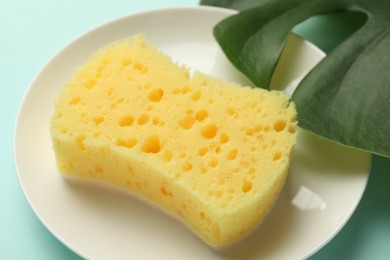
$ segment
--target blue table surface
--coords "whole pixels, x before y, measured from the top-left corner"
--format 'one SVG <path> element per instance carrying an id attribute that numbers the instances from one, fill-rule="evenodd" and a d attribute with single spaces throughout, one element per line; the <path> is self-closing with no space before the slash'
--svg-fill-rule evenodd
<path id="1" fill-rule="evenodd" d="M 30 207 L 19 184 L 13 159 L 13 133 L 18 109 L 31 81 L 48 59 L 73 39 L 96 26 L 123 15 L 156 8 L 175 6 L 197 6 L 198 0 L 151 0 L 137 1 L 131 0 L 123 1 L 79 0 L 57 1 L 39 0 L 33 1 L 11 0 L 1 0 L 0 5 L 0 23 L 1 33 L 0 48 L 1 52 L 0 63 L 1 86 L 0 133 L 0 170 L 0 259 L 81 259 L 77 255 L 61 243 L 43 226 Z M 374 156 L 369 182 L 360 204 L 347 224 L 335 238 L 309 259 L 390 259 L 390 159 Z M 333 48 L 362 23 L 362 17 L 358 15 L 335 15 L 328 17 L 313 18 L 293 30 L 314 43 L 327 52 Z"/>

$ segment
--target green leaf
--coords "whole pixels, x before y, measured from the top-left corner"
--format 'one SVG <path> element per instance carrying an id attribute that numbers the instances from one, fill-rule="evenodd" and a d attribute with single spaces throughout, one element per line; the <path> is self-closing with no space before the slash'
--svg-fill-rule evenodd
<path id="1" fill-rule="evenodd" d="M 390 1 L 386 0 L 273 0 L 264 1 L 246 0 L 210 1 L 200 3 L 238 9 L 242 11 L 222 21 L 214 29 L 214 35 L 229 60 L 257 86 L 268 89 L 276 66 L 288 35 L 295 26 L 305 20 L 316 15 L 346 11 L 362 12 L 367 16 L 367 20 L 363 26 L 330 52 L 301 82 L 292 97 L 297 107 L 298 119 L 300 126 L 317 134 L 345 145 L 369 151 L 378 155 L 390 156 L 390 103 Z"/>

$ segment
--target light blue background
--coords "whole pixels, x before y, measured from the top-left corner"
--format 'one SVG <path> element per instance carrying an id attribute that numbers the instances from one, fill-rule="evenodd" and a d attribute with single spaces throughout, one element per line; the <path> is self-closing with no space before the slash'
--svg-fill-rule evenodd
<path id="1" fill-rule="evenodd" d="M 18 0 L 0 0 L 0 92 L 0 208 L 0 259 L 79 259 L 79 257 L 54 238 L 45 228 L 37 218 L 28 204 L 19 184 L 13 160 L 13 132 L 18 108 L 31 81 L 48 59 L 69 42 L 81 34 L 99 25 L 117 17 L 144 10 L 172 6 L 197 6 L 198 0 L 137 0 L 118 1 L 86 0 L 51 1 L 45 0 L 28 1 Z M 310 259 L 390 259 L 390 159 L 374 156 L 372 169 L 367 189 L 358 208 L 343 230 L 327 245 Z M 294 30 L 310 40 L 328 52 L 361 22 L 359 17 L 335 16 L 331 18 L 320 18 L 312 19 Z"/>

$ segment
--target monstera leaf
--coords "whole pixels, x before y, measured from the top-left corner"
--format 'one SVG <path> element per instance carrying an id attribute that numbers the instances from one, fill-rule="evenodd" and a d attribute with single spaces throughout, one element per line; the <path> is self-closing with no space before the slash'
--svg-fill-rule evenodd
<path id="1" fill-rule="evenodd" d="M 315 15 L 346 11 L 363 12 L 367 17 L 367 21 L 362 26 L 328 54 L 301 82 L 292 97 L 297 107 L 298 119 L 300 126 L 321 136 L 343 144 L 384 156 L 390 157 L 390 0 L 385 0 L 205 0 L 200 3 L 236 9 L 241 12 L 220 22 L 214 29 L 214 35 L 228 58 L 255 86 L 268 89 L 276 66 L 288 35 L 294 26 Z"/>

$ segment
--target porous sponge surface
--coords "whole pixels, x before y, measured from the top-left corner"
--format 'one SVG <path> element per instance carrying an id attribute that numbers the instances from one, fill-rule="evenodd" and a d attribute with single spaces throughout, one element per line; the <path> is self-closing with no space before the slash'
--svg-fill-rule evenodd
<path id="1" fill-rule="evenodd" d="M 273 204 L 282 187 L 287 174 L 291 153 L 296 137 L 296 114 L 294 104 L 281 92 L 250 88 L 223 81 L 198 73 L 190 75 L 188 69 L 173 63 L 169 57 L 161 53 L 140 35 L 113 43 L 96 53 L 83 65 L 76 70 L 73 77 L 61 91 L 55 105 L 55 112 L 51 120 L 51 134 L 58 167 L 63 175 L 94 179 L 122 187 L 139 195 L 179 218 L 210 245 L 219 246 L 234 242 L 249 232 L 262 220 Z"/>

